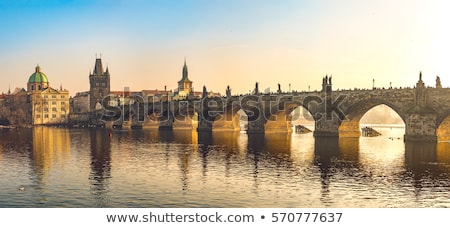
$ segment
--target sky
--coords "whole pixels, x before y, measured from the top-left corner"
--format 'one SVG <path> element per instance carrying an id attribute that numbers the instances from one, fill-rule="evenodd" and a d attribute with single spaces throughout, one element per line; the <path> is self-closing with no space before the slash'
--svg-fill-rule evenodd
<path id="1" fill-rule="evenodd" d="M 89 73 L 93 70 L 96 57 L 101 57 L 104 67 L 108 66 L 111 77 L 111 90 L 121 90 L 126 86 L 135 91 L 146 89 L 174 89 L 181 78 L 183 65 L 186 58 L 190 78 L 196 91 L 202 91 L 203 85 L 209 90 L 224 94 L 227 84 L 231 87 L 233 94 L 248 93 L 258 81 L 260 89 L 270 88 L 275 91 L 279 82 L 283 91 L 292 90 L 320 90 L 323 76 L 333 75 L 333 89 L 372 88 L 373 79 L 376 87 L 400 87 L 414 86 L 421 70 L 426 85 L 434 86 L 438 74 L 444 87 L 450 87 L 450 31 L 448 27 L 450 2 L 433 0 L 379 0 L 375 1 L 355 0 L 328 1 L 324 0 L 285 0 L 281 1 L 261 0 L 181 0 L 177 1 L 157 0 L 58 0 L 40 1 L 20 0 L 0 1 L 0 93 L 17 87 L 25 88 L 28 79 L 38 64 L 48 77 L 52 88 L 67 88 L 71 94 L 89 90 Z"/>

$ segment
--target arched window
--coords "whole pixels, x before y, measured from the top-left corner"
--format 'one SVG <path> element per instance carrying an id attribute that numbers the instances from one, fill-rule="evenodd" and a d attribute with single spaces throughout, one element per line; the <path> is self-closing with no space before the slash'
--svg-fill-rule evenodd
<path id="1" fill-rule="evenodd" d="M 41 85 L 38 85 L 38 90 L 41 90 Z"/>
<path id="2" fill-rule="evenodd" d="M 34 85 L 31 85 L 31 91 L 34 91 Z"/>

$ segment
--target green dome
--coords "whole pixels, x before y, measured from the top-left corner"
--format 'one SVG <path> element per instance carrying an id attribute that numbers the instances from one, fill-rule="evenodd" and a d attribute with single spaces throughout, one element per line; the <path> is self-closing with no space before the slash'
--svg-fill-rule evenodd
<path id="1" fill-rule="evenodd" d="M 40 71 L 40 67 L 38 66 L 37 65 L 35 73 L 32 74 L 29 78 L 28 83 L 48 83 L 48 79 L 47 77 L 44 73 Z"/>

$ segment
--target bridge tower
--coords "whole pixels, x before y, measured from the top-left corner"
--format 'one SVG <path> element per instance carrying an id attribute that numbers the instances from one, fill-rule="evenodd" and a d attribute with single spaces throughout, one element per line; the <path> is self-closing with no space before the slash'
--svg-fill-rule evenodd
<path id="1" fill-rule="evenodd" d="M 110 76 L 109 71 L 107 66 L 106 71 L 103 70 L 103 68 L 101 58 L 97 58 L 95 64 L 94 71 L 89 75 L 90 89 L 90 110 L 91 112 L 95 110 L 98 105 L 98 104 L 102 105 L 103 99 L 110 95 Z"/>
<path id="2" fill-rule="evenodd" d="M 412 141 L 437 141 L 436 130 L 436 125 L 437 113 L 428 103 L 427 96 L 428 98 L 428 89 L 422 80 L 422 72 L 420 72 L 418 82 L 416 83 L 414 101 L 414 107 L 408 112 L 406 116 L 405 131 L 405 140 Z"/>
<path id="3" fill-rule="evenodd" d="M 326 75 L 323 79 L 321 95 L 321 103 L 319 109 L 320 109 L 318 113 L 315 117 L 315 126 L 314 137 L 339 137 L 339 126 L 342 121 L 337 115 L 333 114 L 333 105 L 332 80 L 331 76 Z"/>

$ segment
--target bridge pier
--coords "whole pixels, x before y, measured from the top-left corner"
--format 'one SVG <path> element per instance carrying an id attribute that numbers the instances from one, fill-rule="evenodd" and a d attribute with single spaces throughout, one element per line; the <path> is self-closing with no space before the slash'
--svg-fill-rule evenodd
<path id="1" fill-rule="evenodd" d="M 197 121 L 195 120 L 190 116 L 177 116 L 174 120 L 172 124 L 172 128 L 175 129 L 196 129 L 197 125 Z"/>
<path id="2" fill-rule="evenodd" d="M 436 121 L 437 115 L 433 113 L 412 113 L 407 115 L 406 119 L 405 128 L 405 132 L 404 141 L 429 141 L 433 142 L 437 141 L 436 128 Z"/>
<path id="3" fill-rule="evenodd" d="M 158 129 L 160 125 L 159 121 L 159 117 L 155 115 L 151 114 L 153 115 L 148 115 L 145 119 L 145 120 L 142 124 L 142 128 L 147 129 Z"/>
<path id="4" fill-rule="evenodd" d="M 160 117 L 159 124 L 159 130 L 172 130 L 173 124 L 174 118 L 173 120 L 173 115 L 169 113 L 165 113 L 167 114 L 167 116 L 165 115 L 162 117 Z"/>
<path id="5" fill-rule="evenodd" d="M 250 120 L 248 121 L 247 134 L 264 134 L 265 132 L 265 126 L 264 126 L 266 121 L 265 121 L 263 117 L 259 117 L 258 119 L 250 121 Z"/>
<path id="6" fill-rule="evenodd" d="M 338 119 L 333 116 L 334 117 L 330 120 L 323 118 L 316 120 L 315 124 L 314 137 L 339 137 L 339 128 L 340 124 Z"/>
<path id="7" fill-rule="evenodd" d="M 201 118 L 201 116 L 199 116 L 199 119 L 197 128 L 197 132 L 212 132 L 212 122 L 208 120 Z"/>
<path id="8" fill-rule="evenodd" d="M 239 122 L 240 116 L 239 114 L 230 114 L 228 115 L 223 115 L 219 117 L 213 122 L 212 127 L 212 131 L 217 132 L 236 132 L 240 131 L 240 126 Z"/>

